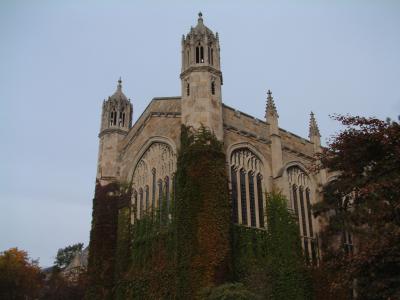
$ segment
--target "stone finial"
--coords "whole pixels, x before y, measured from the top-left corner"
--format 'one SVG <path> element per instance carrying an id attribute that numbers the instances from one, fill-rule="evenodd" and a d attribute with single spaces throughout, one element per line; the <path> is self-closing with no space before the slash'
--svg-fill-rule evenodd
<path id="1" fill-rule="evenodd" d="M 120 76 L 119 78 L 117 88 L 118 91 L 122 91 L 122 81 Z"/>
<path id="2" fill-rule="evenodd" d="M 317 123 L 313 112 L 310 113 L 309 131 L 309 138 L 311 139 L 313 137 L 318 136 L 316 137 L 321 137 Z"/>
<path id="3" fill-rule="evenodd" d="M 270 117 L 278 118 L 279 116 L 277 112 L 276 106 L 275 105 L 274 100 L 272 96 L 272 92 L 269 90 L 268 89 L 267 96 L 266 113 L 265 117 L 268 119 L 270 115 Z"/>
<path id="4" fill-rule="evenodd" d="M 198 15 L 199 19 L 198 17 L 198 23 L 203 23 L 203 19 L 202 16 L 203 16 L 202 12 L 199 12 Z"/>

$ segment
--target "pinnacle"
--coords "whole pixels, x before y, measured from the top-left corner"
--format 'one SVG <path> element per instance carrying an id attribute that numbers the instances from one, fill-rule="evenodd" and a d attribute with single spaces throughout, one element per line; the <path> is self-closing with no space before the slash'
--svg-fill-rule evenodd
<path id="1" fill-rule="evenodd" d="M 267 96 L 266 113 L 266 118 L 268 118 L 268 116 L 274 117 L 278 118 L 279 117 L 277 111 L 274 101 L 273 97 L 272 96 L 272 92 L 269 90 L 268 89 Z"/>
<path id="2" fill-rule="evenodd" d="M 311 137 L 316 136 L 320 137 L 321 136 L 319 130 L 315 117 L 313 112 L 310 113 L 309 130 L 309 137 L 311 140 Z"/>

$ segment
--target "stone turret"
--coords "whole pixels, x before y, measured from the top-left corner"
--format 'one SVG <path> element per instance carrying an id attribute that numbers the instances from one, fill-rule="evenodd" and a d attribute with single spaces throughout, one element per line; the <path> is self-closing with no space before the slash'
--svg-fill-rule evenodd
<path id="1" fill-rule="evenodd" d="M 222 73 L 220 69 L 220 50 L 218 34 L 214 34 L 209 28 L 204 25 L 202 14 L 199 12 L 198 23 L 194 28 L 192 27 L 187 35 L 182 37 L 182 68 L 180 77 L 182 88 L 182 123 L 197 129 L 202 125 L 214 132 L 219 140 L 223 140 L 222 102 L 221 97 Z"/>
<path id="2" fill-rule="evenodd" d="M 272 94 L 273 93 L 268 89 L 267 96 L 266 113 L 265 117 L 267 122 L 269 125 L 269 137 L 271 141 L 272 174 L 275 179 L 283 165 L 282 151 L 281 138 L 279 130 L 278 119 L 279 118 Z"/>
<path id="3" fill-rule="evenodd" d="M 105 180 L 113 180 L 117 178 L 119 174 L 117 158 L 118 158 L 118 143 L 125 137 L 132 125 L 132 117 L 133 109 L 130 100 L 126 97 L 122 91 L 122 81 L 120 77 L 118 81 L 117 88 L 114 94 L 103 101 L 101 122 L 101 126 L 99 136 L 99 149 L 97 175 L 95 178 Z"/>

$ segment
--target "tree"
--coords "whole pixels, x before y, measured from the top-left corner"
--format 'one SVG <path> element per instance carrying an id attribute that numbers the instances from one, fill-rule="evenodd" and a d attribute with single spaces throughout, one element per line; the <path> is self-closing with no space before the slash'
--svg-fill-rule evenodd
<path id="1" fill-rule="evenodd" d="M 74 244 L 58 250 L 55 262 L 54 263 L 56 266 L 62 269 L 68 266 L 77 253 L 81 252 L 83 247 L 83 243 L 78 243 Z"/>
<path id="2" fill-rule="evenodd" d="M 10 300 L 29 299 L 36 299 L 38 296 L 43 282 L 43 278 L 38 265 L 38 261 L 30 260 L 26 251 L 20 250 L 17 248 L 13 248 L 0 253 L 0 299 Z"/>
<path id="3" fill-rule="evenodd" d="M 399 123 L 370 118 L 343 116 L 336 116 L 335 119 L 345 125 L 345 129 L 333 138 L 320 158 L 321 166 L 337 173 L 337 177 L 324 188 L 324 201 L 315 206 L 315 212 L 330 221 L 322 234 L 324 261 L 322 265 L 332 275 L 333 279 L 330 283 L 330 289 L 333 293 L 338 290 L 350 290 L 354 287 L 359 297 L 363 299 L 400 299 L 400 127 Z M 343 241 L 338 248 L 338 241 Z M 354 252 L 352 245 L 354 241 Z"/>

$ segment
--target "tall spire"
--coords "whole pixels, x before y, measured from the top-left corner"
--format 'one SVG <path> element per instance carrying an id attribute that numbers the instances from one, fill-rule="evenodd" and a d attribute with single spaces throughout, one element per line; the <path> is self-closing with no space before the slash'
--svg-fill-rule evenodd
<path id="1" fill-rule="evenodd" d="M 268 89 L 267 96 L 266 113 L 265 117 L 268 121 L 269 117 L 271 117 L 278 118 L 279 116 L 277 112 L 276 106 L 275 105 L 274 100 L 272 96 L 272 92 L 269 90 Z"/>
<path id="2" fill-rule="evenodd" d="M 316 137 L 321 137 L 317 123 L 313 112 L 310 113 L 309 131 L 309 138 L 312 139 L 312 137 L 318 136 Z"/>

